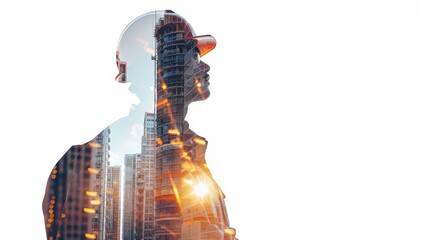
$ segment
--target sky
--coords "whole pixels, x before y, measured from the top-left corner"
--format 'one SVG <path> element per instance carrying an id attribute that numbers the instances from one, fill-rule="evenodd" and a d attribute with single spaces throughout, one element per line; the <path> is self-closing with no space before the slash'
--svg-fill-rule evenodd
<path id="1" fill-rule="evenodd" d="M 127 26 L 119 39 L 118 48 L 120 60 L 127 63 L 127 84 L 130 84 L 128 90 L 138 98 L 138 103 L 131 106 L 128 117 L 122 118 L 110 125 L 111 133 L 110 154 L 112 158 L 110 161 L 112 165 L 119 164 L 123 164 L 125 154 L 141 153 L 141 139 L 144 131 L 143 124 L 145 112 L 154 113 L 154 61 L 150 59 L 154 54 L 155 45 L 153 36 L 154 16 L 148 15 L 133 21 L 132 25 Z"/>
<path id="2" fill-rule="evenodd" d="M 2 128 L 7 148 L 1 183 L 5 193 L 1 206 L 7 230 L 0 233 L 8 239 L 44 239 L 43 219 L 41 209 L 46 180 L 53 165 L 71 145 L 84 143 L 116 120 L 129 114 L 130 110 L 138 101 L 128 86 L 113 81 L 116 74 L 115 53 L 119 36 L 128 23 L 143 13 L 158 9 L 171 9 L 187 19 L 198 35 L 211 34 L 217 39 L 217 47 L 203 59 L 210 67 L 211 96 L 207 101 L 191 104 L 187 118 L 191 128 L 209 141 L 206 158 L 212 173 L 226 195 L 226 202 L 231 223 L 240 239 L 278 239 L 299 240 L 322 239 L 338 240 L 351 239 L 384 240 L 427 239 L 429 235 L 429 96 L 428 72 L 429 58 L 429 6 L 427 1 L 392 0 L 334 1 L 277 1 L 231 2 L 227 5 L 206 1 L 142 1 L 126 0 L 119 3 L 74 1 L 59 3 L 54 0 L 7 2 L 6 14 L 1 14 L 8 26 L 6 57 L 1 65 L 8 67 L 6 86 L 1 88 L 6 118 Z"/>

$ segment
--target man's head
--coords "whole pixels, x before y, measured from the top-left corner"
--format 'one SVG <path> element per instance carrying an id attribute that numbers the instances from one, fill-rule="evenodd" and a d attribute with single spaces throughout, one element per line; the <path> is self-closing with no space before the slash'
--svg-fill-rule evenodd
<path id="1" fill-rule="evenodd" d="M 208 73 L 211 68 L 205 62 L 201 61 L 201 57 L 202 57 L 215 48 L 216 42 L 214 38 L 210 35 L 205 35 L 201 36 L 197 36 L 192 38 L 191 49 L 192 58 L 190 63 L 189 68 L 193 69 L 192 86 L 189 93 L 185 91 L 185 95 L 190 93 L 193 97 L 191 98 L 189 103 L 195 101 L 203 100 L 207 99 L 210 95 L 209 87 L 210 83 L 209 81 L 210 77 Z"/>

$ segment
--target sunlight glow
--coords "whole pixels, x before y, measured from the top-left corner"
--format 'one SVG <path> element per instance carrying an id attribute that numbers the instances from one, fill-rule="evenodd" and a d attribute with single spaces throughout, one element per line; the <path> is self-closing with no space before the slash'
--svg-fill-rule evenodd
<path id="1" fill-rule="evenodd" d="M 202 183 L 199 183 L 195 185 L 194 189 L 194 193 L 199 196 L 202 197 L 203 197 L 209 192 L 209 188 L 206 184 Z"/>

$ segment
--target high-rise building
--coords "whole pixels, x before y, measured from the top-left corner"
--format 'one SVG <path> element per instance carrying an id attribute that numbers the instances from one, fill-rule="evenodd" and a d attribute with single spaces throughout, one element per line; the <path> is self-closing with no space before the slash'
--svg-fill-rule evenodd
<path id="1" fill-rule="evenodd" d="M 48 181 L 44 199 L 43 206 L 45 216 L 47 237 L 49 239 L 102 239 L 104 232 L 104 214 L 105 200 L 104 196 L 108 155 L 109 129 L 107 128 L 86 144 L 72 146 L 63 156 L 55 166 Z"/>
<path id="2" fill-rule="evenodd" d="M 144 184 L 145 184 L 144 179 L 144 175 L 142 172 L 143 167 L 141 161 L 142 160 L 137 160 L 137 170 L 136 174 L 137 176 L 136 189 L 135 212 L 135 239 L 143 239 L 143 235 L 144 209 L 144 193 L 145 189 Z"/>
<path id="3" fill-rule="evenodd" d="M 106 128 L 102 133 L 96 136 L 95 141 L 96 146 L 93 157 L 94 162 L 94 169 L 88 169 L 89 172 L 95 175 L 94 187 L 93 191 L 97 192 L 98 197 L 89 201 L 93 206 L 96 211 L 92 219 L 92 223 L 93 233 L 96 233 L 98 239 L 105 239 L 105 225 L 106 203 L 106 197 L 107 177 L 109 160 L 110 138 L 110 128 Z"/>
<path id="4" fill-rule="evenodd" d="M 155 227 L 154 232 L 155 240 L 226 240 L 235 239 L 235 229 L 229 227 L 229 221 L 224 200 L 225 196 L 212 177 L 205 160 L 205 152 L 207 145 L 207 141 L 189 129 L 189 125 L 184 119 L 186 115 L 188 105 L 192 102 L 206 99 L 210 93 L 208 89 L 209 71 L 210 67 L 199 59 L 216 46 L 213 36 L 207 35 L 196 37 L 191 27 L 183 18 L 168 9 L 159 19 L 155 27 L 156 49 L 157 86 L 156 91 L 156 180 L 155 203 Z"/>
<path id="5" fill-rule="evenodd" d="M 105 237 L 106 240 L 120 240 L 121 212 L 121 166 L 109 166 L 108 169 L 107 179 L 106 200 L 106 207 L 105 232 L 106 230 Z"/>
<path id="6" fill-rule="evenodd" d="M 153 240 L 154 212 L 154 195 L 155 173 L 155 114 L 146 112 L 144 120 L 144 132 L 141 143 L 141 154 L 125 154 L 125 172 L 123 222 L 123 239 Z"/>
<path id="7" fill-rule="evenodd" d="M 184 85 L 185 59 L 187 52 L 187 47 L 186 34 L 191 32 L 184 20 L 174 15 L 165 14 L 158 22 L 155 28 L 157 64 L 157 89 L 156 130 L 157 143 L 156 154 L 156 180 L 155 203 L 155 225 L 154 234 L 156 240 L 161 240 L 180 239 L 181 226 L 182 222 L 181 209 L 175 193 L 180 188 L 181 182 L 181 167 L 182 163 L 181 152 L 181 145 L 182 139 L 180 133 L 183 133 L 184 127 Z"/>
<path id="8" fill-rule="evenodd" d="M 135 228 L 136 210 L 137 176 L 137 160 L 141 159 L 141 154 L 139 153 L 137 154 L 125 154 L 124 163 L 125 163 L 124 172 L 124 180 L 123 203 L 123 207 L 122 230 L 122 240 L 135 240 L 136 232 Z"/>
<path id="9" fill-rule="evenodd" d="M 142 184 L 139 188 L 139 193 L 138 198 L 141 202 L 140 203 L 142 208 L 141 221 L 142 231 L 141 236 L 137 230 L 138 238 L 136 239 L 153 240 L 154 216 L 154 196 L 155 174 L 155 114 L 146 112 L 144 122 L 144 134 L 142 138 L 142 152 L 141 159 L 138 165 L 138 179 L 141 179 Z M 138 224 L 140 227 L 140 220 Z"/>

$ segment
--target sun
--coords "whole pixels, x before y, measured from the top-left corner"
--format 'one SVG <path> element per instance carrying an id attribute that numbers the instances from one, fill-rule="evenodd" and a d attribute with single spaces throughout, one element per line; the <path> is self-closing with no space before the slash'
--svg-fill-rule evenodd
<path id="1" fill-rule="evenodd" d="M 209 192 L 209 188 L 206 184 L 202 183 L 199 183 L 195 185 L 194 189 L 194 193 L 199 196 L 202 197 L 203 197 Z"/>

